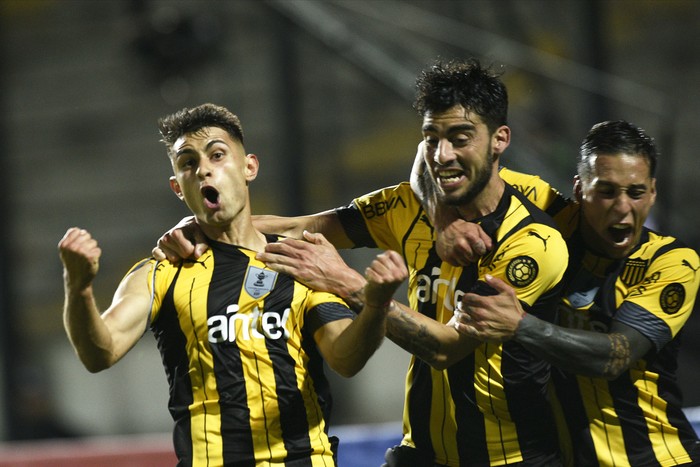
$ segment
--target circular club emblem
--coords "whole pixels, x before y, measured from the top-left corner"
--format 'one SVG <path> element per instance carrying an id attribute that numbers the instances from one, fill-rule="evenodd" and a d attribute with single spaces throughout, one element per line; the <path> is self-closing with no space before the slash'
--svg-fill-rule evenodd
<path id="1" fill-rule="evenodd" d="M 523 287 L 532 283 L 538 275 L 538 264 L 534 259 L 528 256 L 519 256 L 510 261 L 506 270 L 506 275 L 509 281 L 516 287 Z"/>
<path id="2" fill-rule="evenodd" d="M 664 287 L 660 295 L 660 305 L 662 310 L 667 314 L 674 314 L 678 312 L 684 303 L 685 297 L 685 291 L 683 286 L 677 283 L 673 283 Z"/>

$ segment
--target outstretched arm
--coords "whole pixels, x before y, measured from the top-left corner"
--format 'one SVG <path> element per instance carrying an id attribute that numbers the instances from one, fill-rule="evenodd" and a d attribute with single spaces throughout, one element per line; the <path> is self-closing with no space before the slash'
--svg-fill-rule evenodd
<path id="1" fill-rule="evenodd" d="M 304 231 L 320 232 L 339 249 L 352 248 L 353 244 L 347 236 L 334 210 L 330 210 L 307 216 L 287 217 L 268 215 L 256 215 L 251 218 L 256 229 L 265 233 L 279 235 L 292 238 L 301 238 Z M 208 248 L 206 238 L 192 215 L 184 218 L 176 225 L 161 236 L 152 251 L 154 258 L 160 261 L 167 260 L 177 262 L 187 258 L 198 259 Z"/>
<path id="2" fill-rule="evenodd" d="M 357 318 L 353 320 L 340 320 L 329 323 L 317 330 L 315 336 L 321 352 L 331 368 L 340 374 L 347 377 L 352 376 L 362 369 L 367 361 L 381 344 L 385 335 L 387 314 L 393 306 L 393 295 L 402 282 L 407 278 L 408 272 L 399 254 L 391 250 L 378 255 L 365 272 L 366 284 L 363 291 L 367 298 Z"/>
<path id="3" fill-rule="evenodd" d="M 464 295 L 462 302 L 462 310 L 457 312 L 453 321 L 455 327 L 460 333 L 484 340 L 504 340 L 513 339 L 520 343 L 534 354 L 562 369 L 585 376 L 614 379 L 629 368 L 631 364 L 644 356 L 652 347 L 651 341 L 633 328 L 615 321 L 608 333 L 564 328 L 525 313 L 513 289 L 502 280 L 487 276 L 486 281 L 498 294 L 490 296 L 483 296 L 470 293 Z"/>
<path id="4" fill-rule="evenodd" d="M 82 229 L 70 228 L 59 243 L 59 252 L 64 268 L 64 286 L 65 298 L 63 314 L 64 325 L 70 341 L 82 363 L 90 372 L 97 372 L 110 367 L 123 357 L 142 335 L 145 329 L 150 305 L 150 298 L 145 277 L 147 273 L 146 268 L 134 272 L 125 278 L 119 286 L 110 307 L 105 313 L 101 314 L 96 304 L 93 292 L 93 282 L 98 272 L 101 249 L 89 233 Z"/>
<path id="5" fill-rule="evenodd" d="M 341 297 L 356 311 L 361 312 L 366 302 L 366 278 L 346 264 L 333 246 L 320 234 L 304 232 L 305 241 L 287 238 L 267 245 L 265 252 L 258 254 L 257 258 L 274 270 L 292 275 L 312 288 L 333 293 Z M 451 327 L 438 322 L 406 306 L 395 301 L 388 313 L 386 329 L 388 337 L 398 345 L 438 369 L 442 369 L 463 358 L 474 350 L 481 342 L 469 336 L 459 334 Z"/>

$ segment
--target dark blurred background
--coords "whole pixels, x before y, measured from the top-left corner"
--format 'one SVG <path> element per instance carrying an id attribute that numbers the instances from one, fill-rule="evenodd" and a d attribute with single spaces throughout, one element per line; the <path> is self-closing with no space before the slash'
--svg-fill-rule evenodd
<path id="1" fill-rule="evenodd" d="M 261 174 L 252 186 L 254 212 L 293 215 L 333 208 L 372 190 L 407 179 L 419 137 L 420 119 L 412 109 L 413 85 L 418 71 L 438 58 L 475 56 L 502 69 L 510 92 L 513 141 L 503 160 L 509 167 L 538 174 L 569 194 L 578 145 L 593 122 L 625 118 L 643 127 L 659 141 L 662 154 L 653 224 L 700 250 L 699 195 L 695 185 L 700 164 L 695 153 L 700 122 L 700 2 L 692 0 L 324 0 L 41 0 L 1 0 L 0 5 L 0 184 L 2 231 L 0 239 L 0 440 L 165 431 L 172 427 L 167 410 L 167 386 L 154 340 L 149 333 L 116 368 L 91 376 L 78 362 L 62 330 L 62 271 L 55 246 L 69 226 L 85 227 L 100 241 L 103 253 L 97 287 L 98 302 L 104 309 L 127 267 L 148 254 L 159 236 L 188 212 L 167 187 L 171 170 L 156 129 L 157 118 L 184 107 L 211 101 L 228 107 L 243 119 L 247 150 L 260 156 Z M 387 341 L 365 370 L 353 379 L 332 378 L 337 404 L 333 424 L 400 421 L 407 355 Z M 700 406 L 700 317 L 694 315 L 686 327 L 679 371 L 687 407 Z M 362 269 L 375 252 L 357 251 L 343 253 L 350 263 Z"/>

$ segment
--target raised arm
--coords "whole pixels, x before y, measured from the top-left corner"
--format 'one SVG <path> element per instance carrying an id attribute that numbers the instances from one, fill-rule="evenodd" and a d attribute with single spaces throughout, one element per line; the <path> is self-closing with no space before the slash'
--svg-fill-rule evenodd
<path id="1" fill-rule="evenodd" d="M 96 240 L 84 229 L 70 228 L 58 245 L 60 257 L 63 263 L 64 289 L 65 297 L 63 316 L 64 325 L 70 341 L 83 365 L 91 372 L 97 372 L 112 366 L 128 352 L 139 339 L 145 331 L 149 312 L 150 298 L 146 279 L 147 269 L 142 268 L 133 272 L 123 279 L 114 296 L 111 306 L 102 315 L 97 307 L 93 291 L 93 282 L 98 272 L 101 252 Z"/>
<path id="2" fill-rule="evenodd" d="M 347 236 L 334 210 L 330 210 L 306 216 L 287 217 L 270 215 L 258 215 L 252 216 L 253 225 L 261 232 L 295 238 L 301 238 L 304 231 L 320 232 L 338 248 L 342 249 L 354 247 L 352 242 Z M 184 218 L 176 225 L 161 236 L 152 252 L 153 256 L 158 260 L 169 260 L 175 263 L 186 258 L 199 258 L 208 248 L 206 238 L 192 215 Z"/>
<path id="3" fill-rule="evenodd" d="M 339 249 L 348 249 L 354 246 L 352 242 L 347 236 L 338 216 L 334 210 L 329 210 L 306 216 L 286 217 L 267 215 L 259 215 L 253 216 L 253 223 L 257 229 L 264 233 L 275 234 L 298 239 L 303 238 L 304 231 L 321 233 L 329 242 Z"/>
<path id="4" fill-rule="evenodd" d="M 407 278 L 408 272 L 399 254 L 391 250 L 378 255 L 365 272 L 366 284 L 363 291 L 367 299 L 356 319 L 334 321 L 321 327 L 315 334 L 320 350 L 330 367 L 340 374 L 347 377 L 352 376 L 358 372 L 381 344 L 385 335 L 387 314 L 393 307 L 393 295 L 402 282 Z"/>

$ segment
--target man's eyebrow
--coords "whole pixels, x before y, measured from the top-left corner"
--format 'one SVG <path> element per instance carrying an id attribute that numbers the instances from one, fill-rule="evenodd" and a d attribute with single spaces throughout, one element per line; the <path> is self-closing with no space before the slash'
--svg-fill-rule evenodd
<path id="1" fill-rule="evenodd" d="M 605 180 L 598 179 L 595 185 L 598 186 L 615 187 L 619 187 L 627 189 L 632 188 L 648 188 L 649 186 L 646 182 L 639 183 L 635 183 L 625 186 L 623 186 L 616 182 Z"/>
<path id="2" fill-rule="evenodd" d="M 186 147 L 182 148 L 176 152 L 176 156 L 179 156 L 188 154 L 192 154 L 196 152 L 193 148 L 189 147 Z M 215 139 L 210 141 L 209 141 L 205 147 L 206 150 L 208 150 L 215 144 L 219 143 L 228 146 L 227 143 L 223 140 L 219 139 Z"/>
<path id="3" fill-rule="evenodd" d="M 468 123 L 465 123 L 451 126 L 447 129 L 447 133 L 450 134 L 473 131 L 476 127 L 475 125 Z M 433 124 L 426 124 L 422 126 L 422 132 L 433 132 L 437 131 L 437 127 Z"/>
<path id="4" fill-rule="evenodd" d="M 179 157 L 183 155 L 194 154 L 195 152 L 192 148 L 188 147 L 185 147 L 180 149 L 175 153 L 176 157 Z"/>
<path id="5" fill-rule="evenodd" d="M 229 146 L 224 140 L 220 139 L 216 139 L 209 141 L 206 146 L 205 149 L 209 149 L 214 145 L 219 143 L 224 145 L 228 147 Z"/>

